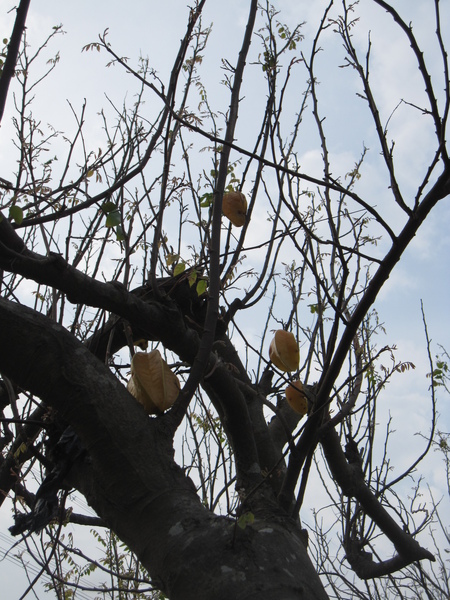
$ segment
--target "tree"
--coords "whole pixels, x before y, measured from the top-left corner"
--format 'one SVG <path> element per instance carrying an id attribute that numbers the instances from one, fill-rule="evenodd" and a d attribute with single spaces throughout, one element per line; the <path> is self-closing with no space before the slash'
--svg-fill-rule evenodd
<path id="1" fill-rule="evenodd" d="M 396 359 L 392 348 L 375 346 L 379 324 L 373 303 L 431 210 L 450 193 L 450 165 L 445 137 L 450 99 L 447 60 L 437 0 L 434 26 L 442 77 L 436 84 L 411 25 L 389 2 L 373 0 L 408 43 L 421 77 L 417 98 L 402 100 L 398 108 L 412 111 L 411 124 L 422 118 L 435 136 L 434 149 L 413 193 L 397 173 L 398 154 L 387 128 L 396 115 L 383 115 L 371 77 L 372 41 L 369 35 L 364 51 L 356 38 L 359 6 L 345 2 L 327 4 L 310 46 L 304 41 L 302 25 L 286 25 L 272 6 L 249 1 L 248 19 L 238 56 L 222 63 L 229 104 L 226 114 L 215 108 L 200 73 L 210 30 L 201 23 L 205 0 L 198 0 L 189 12 L 188 23 L 167 83 L 144 57 L 136 67 L 116 53 L 105 33 L 83 50 L 106 52 L 115 67 L 123 67 L 138 86 L 132 106 L 114 107 L 114 121 L 103 111 L 104 146 L 94 152 L 85 131 L 85 106 L 75 115 L 77 126 L 73 137 L 46 130 L 30 110 L 36 83 L 29 78 L 41 52 L 61 30 L 58 26 L 34 55 L 21 40 L 25 26 L 26 2 L 20 2 L 0 81 L 2 110 L 14 72 L 17 169 L 13 177 L 2 177 L 0 343 L 1 402 L 4 409 L 0 490 L 16 499 L 15 534 L 44 530 L 53 544 L 42 566 L 63 589 L 65 578 L 50 567 L 68 522 L 109 527 L 136 555 L 156 587 L 173 600 L 198 598 L 327 598 L 320 571 L 308 556 L 308 534 L 301 524 L 301 507 L 314 470 L 320 474 L 338 513 L 346 562 L 362 582 L 389 576 L 435 556 L 415 539 L 430 521 L 418 522 L 395 490 L 432 447 L 433 427 L 424 451 L 403 474 L 391 480 L 389 456 L 376 463 L 377 403 L 390 377 L 414 366 Z M 331 33 L 340 37 L 345 53 L 344 67 L 359 81 L 357 95 L 371 121 L 383 162 L 387 196 L 378 201 L 361 194 L 367 148 L 338 174 L 321 105 L 319 75 L 322 43 Z M 135 347 L 158 350 L 182 386 L 174 405 L 150 417 L 126 388 Z M 313 128 L 321 150 L 322 174 L 304 172 L 301 164 L 303 133 Z M 66 505 L 71 489 L 78 490 L 97 513 L 95 520 L 75 513 Z M 238 122 L 261 113 L 248 146 L 240 141 Z M 292 339 L 302 344 L 300 365 L 290 353 Z M 294 386 L 294 410 L 284 395 L 291 382 Z M 38 470 L 39 488 L 33 490 L 33 468 Z M 49 73 L 57 66 L 57 57 L 48 63 Z M 389 357 L 390 367 L 382 366 L 381 357 Z M 271 362 L 266 352 L 273 336 Z"/>

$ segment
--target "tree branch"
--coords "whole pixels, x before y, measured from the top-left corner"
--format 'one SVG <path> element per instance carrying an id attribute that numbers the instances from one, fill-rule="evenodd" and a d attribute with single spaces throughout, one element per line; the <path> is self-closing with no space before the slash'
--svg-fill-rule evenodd
<path id="1" fill-rule="evenodd" d="M 403 566 L 419 560 L 426 559 L 434 561 L 434 556 L 427 550 L 423 548 L 407 533 L 399 526 L 383 507 L 369 488 L 365 481 L 360 467 L 357 463 L 349 464 L 340 445 L 338 434 L 333 427 L 325 427 L 320 436 L 320 441 L 329 467 L 333 477 L 345 496 L 354 498 L 360 503 L 363 510 L 368 515 L 384 534 L 393 544 L 399 555 L 395 561 L 387 561 L 391 567 L 401 562 Z M 368 560 L 360 563 L 364 566 L 365 578 L 375 577 L 378 569 L 387 568 L 387 563 L 383 563 L 384 567 L 374 564 L 373 575 L 369 574 Z M 355 559 L 354 546 L 349 549 L 349 562 L 353 561 L 357 565 L 361 564 Z"/>
<path id="2" fill-rule="evenodd" d="M 15 68 L 19 54 L 21 40 L 25 27 L 28 9 L 30 4 L 30 0 L 20 0 L 17 12 L 13 30 L 10 41 L 8 46 L 8 50 L 1 77 L 0 78 L 0 123 L 2 119 L 6 103 L 10 83 L 15 73 Z"/>

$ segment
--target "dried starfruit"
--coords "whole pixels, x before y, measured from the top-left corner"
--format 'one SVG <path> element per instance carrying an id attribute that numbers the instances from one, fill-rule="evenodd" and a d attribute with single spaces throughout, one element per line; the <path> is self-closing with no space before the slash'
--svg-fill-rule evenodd
<path id="1" fill-rule="evenodd" d="M 297 371 L 298 370 L 300 357 L 299 348 L 296 340 L 293 334 L 284 330 L 277 330 L 271 343 L 269 349 L 269 357 L 272 363 L 281 370 L 287 372 Z"/>
<path id="2" fill-rule="evenodd" d="M 303 390 L 303 384 L 298 380 L 293 380 L 288 386 L 285 391 L 285 395 L 288 402 L 292 409 L 296 412 L 303 416 L 308 413 L 308 402 L 307 397 Z"/>
<path id="3" fill-rule="evenodd" d="M 127 385 L 128 391 L 141 403 L 148 414 L 160 414 L 172 406 L 178 396 L 180 388 L 180 384 L 178 379 L 161 356 L 159 351 L 156 348 L 149 353 L 141 352 L 134 354 L 131 363 L 131 377 Z"/>
<path id="4" fill-rule="evenodd" d="M 231 222 L 235 227 L 241 227 L 245 224 L 247 209 L 247 202 L 243 193 L 239 192 L 229 192 L 224 194 L 222 204 L 222 212 Z"/>

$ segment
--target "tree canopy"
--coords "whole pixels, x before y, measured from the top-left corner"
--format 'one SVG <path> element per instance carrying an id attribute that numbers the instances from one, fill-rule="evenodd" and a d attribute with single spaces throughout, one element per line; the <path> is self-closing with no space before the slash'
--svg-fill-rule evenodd
<path id="1" fill-rule="evenodd" d="M 406 436 L 406 422 L 391 421 L 383 403 L 393 379 L 407 376 L 416 366 L 383 340 L 384 325 L 377 312 L 377 299 L 419 232 L 450 193 L 450 165 L 446 137 L 450 97 L 446 23 L 439 0 L 427 4 L 433 15 L 417 32 L 406 8 L 378 0 L 366 4 L 330 1 L 311 13 L 312 22 L 285 22 L 284 13 L 268 3 L 248 2 L 245 25 L 232 31 L 234 53 L 224 52 L 214 70 L 207 64 L 216 24 L 206 23 L 208 1 L 198 0 L 188 10 L 180 46 L 161 49 L 173 62 L 168 76 L 159 69 L 158 56 L 124 57 L 107 30 L 82 48 L 81 58 L 99 53 L 107 59 L 108 77 L 127 86 L 120 103 L 108 95 L 92 132 L 89 102 L 68 105 L 74 124 L 62 132 L 35 113 L 36 101 L 53 102 L 47 87 L 62 67 L 57 49 L 62 27 L 56 24 L 35 47 L 27 43 L 26 23 L 29 0 L 18 4 L 13 32 L 3 40 L 0 85 L 1 131 L 13 131 L 9 170 L 0 172 L 0 387 L 1 421 L 0 504 L 15 507 L 9 529 L 32 553 L 39 568 L 22 597 L 44 576 L 57 598 L 82 597 L 83 590 L 100 589 L 111 597 L 199 598 L 308 598 L 449 597 L 449 577 L 441 540 L 449 541 L 436 497 L 422 503 L 421 463 L 436 449 L 448 481 L 448 434 L 438 426 L 437 391 L 447 392 L 448 354 L 432 345 L 423 308 L 424 348 L 428 356 L 426 427 L 413 440 Z M 84 526 L 105 549 L 105 559 L 97 562 L 78 549 L 76 534 Z M 394 428 L 412 445 L 408 465 L 397 464 L 391 441 Z M 389 31 L 399 40 L 399 56 L 387 56 L 383 41 Z M 100 572 L 111 579 L 109 586 L 87 587 L 81 581 Z M 77 512 L 74 501 L 81 495 L 96 513 Z M 391 80 L 384 82 L 383 60 L 392 62 Z M 411 80 L 403 76 L 413 62 L 416 76 Z M 397 318 L 408 329 L 407 313 Z M 414 170 L 404 163 L 414 154 Z"/>

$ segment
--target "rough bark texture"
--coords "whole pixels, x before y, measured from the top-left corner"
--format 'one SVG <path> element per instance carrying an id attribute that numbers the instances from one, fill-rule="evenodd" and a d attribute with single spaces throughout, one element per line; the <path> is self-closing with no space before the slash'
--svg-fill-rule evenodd
<path id="1" fill-rule="evenodd" d="M 71 479 L 101 517 L 139 557 L 158 585 L 173 600 L 237 598 L 322 599 L 327 597 L 304 547 L 299 526 L 270 505 L 259 503 L 255 512 L 255 522 L 242 530 L 231 520 L 213 515 L 202 506 L 192 483 L 174 461 L 171 436 L 166 429 L 164 418 L 148 418 L 141 407 L 101 362 L 96 360 L 89 351 L 63 328 L 32 310 L 0 299 L 0 371 L 22 387 L 33 392 L 58 411 L 61 417 L 76 430 L 86 449 L 86 455 L 72 468 Z"/>

